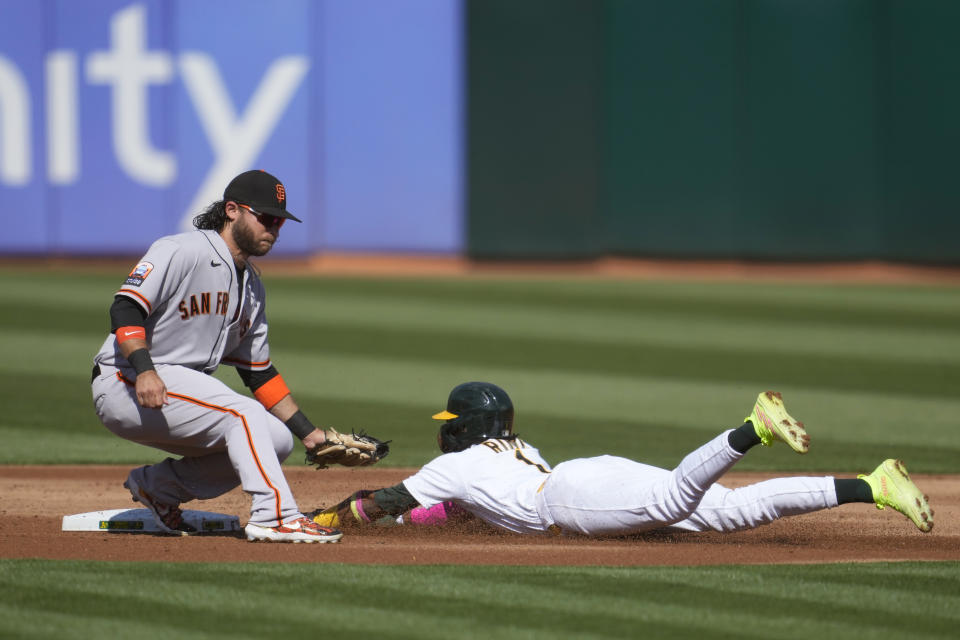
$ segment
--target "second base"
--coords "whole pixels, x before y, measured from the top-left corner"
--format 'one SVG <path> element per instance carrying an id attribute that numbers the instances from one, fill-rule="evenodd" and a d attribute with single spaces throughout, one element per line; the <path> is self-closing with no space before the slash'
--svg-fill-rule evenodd
<path id="1" fill-rule="evenodd" d="M 63 516 L 62 531 L 95 531 L 115 533 L 161 533 L 161 529 L 156 523 L 150 511 L 144 507 L 135 509 L 118 509 L 89 512 Z M 231 515 L 193 510 L 182 510 L 183 520 L 195 528 L 202 534 L 226 534 L 240 531 L 239 517 Z"/>

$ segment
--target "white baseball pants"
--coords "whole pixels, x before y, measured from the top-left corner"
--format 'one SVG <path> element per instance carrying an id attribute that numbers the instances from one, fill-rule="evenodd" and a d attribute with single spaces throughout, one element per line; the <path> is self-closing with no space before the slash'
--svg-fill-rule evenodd
<path id="1" fill-rule="evenodd" d="M 807 513 L 838 506 L 833 477 L 798 477 L 774 479 L 735 489 L 728 489 L 715 482 L 744 455 L 729 447 L 727 431 L 686 456 L 672 471 L 613 456 L 604 456 L 566 461 L 554 468 L 540 495 L 538 507 L 543 517 L 566 531 L 593 536 L 621 535 L 666 527 L 677 530 L 729 532 L 757 527 L 785 516 Z"/>

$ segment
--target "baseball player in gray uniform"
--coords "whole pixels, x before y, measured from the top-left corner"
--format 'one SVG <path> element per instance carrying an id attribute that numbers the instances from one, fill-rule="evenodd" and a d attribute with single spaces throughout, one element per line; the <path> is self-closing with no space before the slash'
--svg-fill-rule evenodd
<path id="1" fill-rule="evenodd" d="M 197 230 L 157 239 L 127 277 L 110 308 L 112 329 L 95 358 L 91 385 L 95 409 L 102 423 L 117 436 L 180 456 L 131 470 L 124 484 L 134 499 L 149 509 L 163 532 L 185 535 L 195 531 L 183 518 L 179 505 L 190 500 L 215 498 L 239 485 L 253 498 L 250 518 L 244 529 L 248 540 L 336 543 L 342 532 L 316 524 L 300 512 L 280 465 L 293 449 L 293 432 L 309 451 L 328 450 L 334 454 L 330 461 L 353 465 L 372 462 L 364 446 L 331 429 L 317 429 L 299 408 L 270 358 L 264 287 L 249 257 L 265 255 L 277 240 L 284 221 L 301 221 L 286 209 L 286 190 L 278 179 L 264 171 L 248 171 L 233 179 L 218 200 L 193 220 Z M 234 366 L 255 397 L 240 395 L 211 375 L 221 363 Z"/>
<path id="2" fill-rule="evenodd" d="M 888 459 L 872 473 L 855 478 L 811 477 L 776 478 L 732 490 L 716 483 L 754 445 L 783 441 L 798 453 L 807 453 L 810 440 L 803 425 L 787 414 L 780 394 L 771 391 L 760 394 L 751 413 L 739 427 L 725 431 L 683 458 L 675 469 L 667 470 L 612 455 L 566 461 L 552 468 L 530 444 L 513 435 L 513 404 L 504 390 L 487 382 L 471 382 L 458 385 L 450 394 L 446 410 L 432 417 L 444 421 L 437 438 L 443 454 L 394 487 L 355 493 L 336 506 L 312 513 L 315 522 L 329 526 L 375 522 L 381 525 L 408 524 L 440 524 L 454 516 L 471 515 L 501 529 L 523 534 L 570 533 L 591 536 L 623 535 L 658 529 L 730 532 L 757 527 L 780 518 L 822 510 L 851 502 L 874 502 L 880 509 L 889 506 L 907 516 L 923 532 L 931 531 L 934 515 L 927 499 L 912 482 L 902 462 Z"/>

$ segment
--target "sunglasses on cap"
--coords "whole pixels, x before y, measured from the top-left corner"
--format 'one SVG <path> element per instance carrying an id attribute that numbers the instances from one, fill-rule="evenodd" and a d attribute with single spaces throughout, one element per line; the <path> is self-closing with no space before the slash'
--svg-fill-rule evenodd
<path id="1" fill-rule="evenodd" d="M 235 203 L 240 207 L 244 208 L 256 217 L 262 226 L 269 229 L 275 226 L 279 229 L 285 223 L 286 218 L 281 217 L 259 212 L 247 205 L 239 203 Z"/>

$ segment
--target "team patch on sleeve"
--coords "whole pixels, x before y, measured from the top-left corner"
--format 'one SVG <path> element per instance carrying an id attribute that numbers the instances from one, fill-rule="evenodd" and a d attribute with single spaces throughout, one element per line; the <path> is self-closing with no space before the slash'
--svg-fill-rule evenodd
<path id="1" fill-rule="evenodd" d="M 147 261 L 137 264 L 128 276 L 124 283 L 129 285 L 140 286 L 154 268 L 153 264 Z"/>

